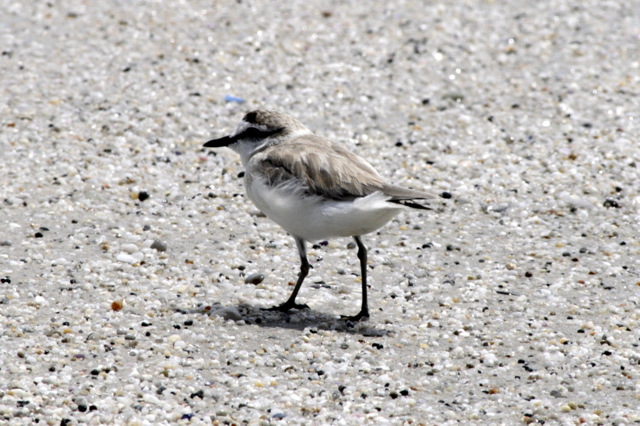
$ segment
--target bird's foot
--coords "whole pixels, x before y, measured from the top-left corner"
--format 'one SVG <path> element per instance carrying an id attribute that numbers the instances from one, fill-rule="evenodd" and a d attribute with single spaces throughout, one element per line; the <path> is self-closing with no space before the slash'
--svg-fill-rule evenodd
<path id="1" fill-rule="evenodd" d="M 361 310 L 357 315 L 353 316 L 341 316 L 341 320 L 349 322 L 357 322 L 361 320 L 368 320 L 370 316 L 368 310 Z"/>
<path id="2" fill-rule="evenodd" d="M 293 302 L 285 302 L 283 304 L 269 308 L 263 310 L 272 311 L 287 312 L 292 309 L 302 310 L 303 309 L 310 309 L 308 305 L 304 304 L 300 304 Z"/>

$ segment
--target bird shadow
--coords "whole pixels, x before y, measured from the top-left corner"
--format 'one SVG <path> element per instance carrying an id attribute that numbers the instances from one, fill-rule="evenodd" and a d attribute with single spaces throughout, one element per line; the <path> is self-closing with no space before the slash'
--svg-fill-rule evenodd
<path id="1" fill-rule="evenodd" d="M 185 314 L 197 314 L 221 317 L 226 320 L 231 320 L 241 325 L 277 329 L 282 329 L 302 331 L 309 328 L 320 330 L 334 331 L 348 334 L 361 335 L 365 337 L 381 337 L 391 335 L 392 331 L 380 328 L 380 324 L 370 324 L 366 321 L 355 322 L 338 318 L 334 315 L 328 314 L 311 309 L 293 310 L 286 312 L 270 311 L 262 307 L 245 303 L 227 306 L 216 303 L 211 305 L 192 308 L 186 308 L 174 307 L 176 311 Z"/>

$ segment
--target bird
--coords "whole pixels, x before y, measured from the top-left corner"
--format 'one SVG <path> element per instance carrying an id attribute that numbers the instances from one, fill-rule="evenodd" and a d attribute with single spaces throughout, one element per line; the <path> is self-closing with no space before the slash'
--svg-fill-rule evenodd
<path id="1" fill-rule="evenodd" d="M 378 230 L 404 209 L 433 210 L 429 202 L 438 197 L 431 193 L 400 187 L 387 183 L 367 161 L 340 144 L 315 134 L 297 119 L 285 113 L 271 110 L 256 110 L 246 113 L 232 134 L 206 142 L 203 146 L 207 148 L 229 147 L 238 154 L 245 170 L 244 183 L 247 196 L 264 215 L 279 225 L 294 238 L 301 264 L 296 284 L 289 298 L 283 303 L 267 310 L 284 312 L 309 308 L 306 304 L 297 304 L 296 299 L 310 268 L 306 250 L 306 243 L 338 237 L 352 237 L 357 245 L 361 276 L 361 309 L 356 315 L 340 317 L 353 322 L 369 319 L 370 315 L 367 294 L 367 249 L 362 240 L 362 236 Z"/>

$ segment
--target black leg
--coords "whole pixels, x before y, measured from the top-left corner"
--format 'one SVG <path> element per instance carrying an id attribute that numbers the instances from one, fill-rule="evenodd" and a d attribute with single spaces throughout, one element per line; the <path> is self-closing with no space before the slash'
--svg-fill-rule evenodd
<path id="1" fill-rule="evenodd" d="M 304 309 L 309 307 L 305 304 L 297 304 L 295 300 L 304 280 L 308 274 L 310 267 L 306 254 L 306 250 L 305 241 L 299 238 L 295 237 L 295 239 L 301 262 L 300 272 L 294 289 L 288 300 L 282 304 L 268 309 L 268 310 L 286 312 L 292 309 Z"/>
<path id="2" fill-rule="evenodd" d="M 361 240 L 359 236 L 354 236 L 354 239 L 358 247 L 358 253 L 357 253 L 360 263 L 361 268 L 362 290 L 362 303 L 360 312 L 354 316 L 343 316 L 342 319 L 353 321 L 358 321 L 364 318 L 369 318 L 369 314 L 367 296 L 367 280 L 366 275 L 367 269 L 367 250 Z"/>

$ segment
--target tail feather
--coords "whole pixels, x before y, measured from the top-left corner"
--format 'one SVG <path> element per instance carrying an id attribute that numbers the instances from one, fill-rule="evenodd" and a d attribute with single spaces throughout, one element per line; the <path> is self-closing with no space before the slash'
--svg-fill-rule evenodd
<path id="1" fill-rule="evenodd" d="M 409 189 L 391 185 L 385 185 L 382 189 L 385 195 L 391 197 L 386 201 L 393 203 L 412 208 L 427 210 L 432 210 L 432 208 L 416 202 L 416 200 L 423 200 L 428 203 L 428 200 L 437 199 L 437 195 L 426 192 Z"/>
<path id="2" fill-rule="evenodd" d="M 421 204 L 417 203 L 410 199 L 391 199 L 387 201 L 389 202 L 401 205 L 412 208 L 426 210 L 433 210 L 432 208 Z"/>
<path id="3" fill-rule="evenodd" d="M 427 192 L 404 188 L 392 185 L 384 185 L 381 189 L 384 194 L 390 197 L 395 200 L 427 200 L 436 199 L 440 197 L 435 194 Z"/>

